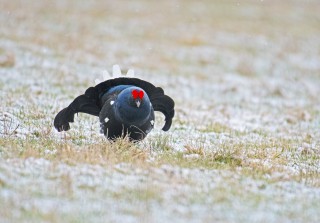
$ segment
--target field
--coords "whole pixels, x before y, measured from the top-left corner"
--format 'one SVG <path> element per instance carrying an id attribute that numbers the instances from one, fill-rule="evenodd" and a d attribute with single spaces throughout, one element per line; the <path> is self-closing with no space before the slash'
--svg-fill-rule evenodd
<path id="1" fill-rule="evenodd" d="M 318 0 L 298 1 L 290 0 L 212 1 L 170 0 L 160 1 L 91 1 L 35 0 L 26 2 L 15 0 L 0 0 L 0 222 L 296 222 L 320 222 L 320 4 Z M 106 70 L 111 70 L 114 64 L 119 64 L 123 70 L 134 69 L 137 76 L 163 88 L 176 102 L 176 114 L 170 132 L 161 131 L 164 116 L 158 113 L 154 129 L 143 142 L 135 144 L 122 140 L 110 143 L 99 132 L 99 123 L 96 117 L 79 113 L 69 132 L 59 133 L 52 126 L 55 115 L 89 87 L 95 85 L 94 81 Z"/>

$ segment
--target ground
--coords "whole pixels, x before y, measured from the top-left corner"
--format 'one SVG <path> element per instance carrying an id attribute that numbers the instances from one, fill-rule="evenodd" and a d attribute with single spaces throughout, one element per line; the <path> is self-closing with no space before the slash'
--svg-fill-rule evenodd
<path id="1" fill-rule="evenodd" d="M 317 0 L 299 1 L 208 1 L 62 1 L 34 0 L 27 3 L 16 0 L 0 0 L 0 172 L 0 222 L 7 222 L 320 222 L 320 44 L 320 5 Z M 106 70 L 110 70 L 113 64 L 119 64 L 123 70 L 134 68 L 136 76 L 162 87 L 176 102 L 176 113 L 171 130 L 162 133 L 163 116 L 157 113 L 156 128 L 142 143 L 133 144 L 123 139 L 111 144 L 99 132 L 98 118 L 79 113 L 69 132 L 59 133 L 52 126 L 54 116 L 77 96 L 85 91 Z"/>

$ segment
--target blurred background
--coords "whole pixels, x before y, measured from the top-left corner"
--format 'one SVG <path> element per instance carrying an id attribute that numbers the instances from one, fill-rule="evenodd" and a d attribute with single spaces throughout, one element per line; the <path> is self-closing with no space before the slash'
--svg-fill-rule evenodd
<path id="1" fill-rule="evenodd" d="M 161 70 L 164 74 L 179 75 L 193 75 L 201 77 L 222 76 L 229 72 L 247 76 L 272 75 L 293 70 L 293 75 L 302 69 L 308 69 L 308 73 L 315 74 L 319 69 L 319 2 L 310 0 L 305 2 L 291 0 L 277 1 L 169 1 L 58 1 L 31 1 L 27 3 L 20 1 L 5 1 L 1 0 L 1 56 L 8 54 L 15 60 L 14 65 L 18 67 L 23 64 L 31 66 L 33 61 L 26 63 L 26 59 L 41 56 L 44 63 L 48 57 L 58 63 L 84 64 L 84 66 L 105 67 L 119 62 L 123 67 L 134 67 L 148 71 Z M 1 66 L 13 66 L 13 63 L 2 58 Z M 296 63 L 297 59 L 302 64 Z"/>

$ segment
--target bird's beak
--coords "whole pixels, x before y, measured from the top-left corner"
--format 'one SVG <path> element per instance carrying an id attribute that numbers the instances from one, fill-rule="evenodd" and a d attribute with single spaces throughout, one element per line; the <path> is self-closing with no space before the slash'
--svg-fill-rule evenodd
<path id="1" fill-rule="evenodd" d="M 141 103 L 140 100 L 137 100 L 136 103 L 137 107 L 139 108 Z"/>

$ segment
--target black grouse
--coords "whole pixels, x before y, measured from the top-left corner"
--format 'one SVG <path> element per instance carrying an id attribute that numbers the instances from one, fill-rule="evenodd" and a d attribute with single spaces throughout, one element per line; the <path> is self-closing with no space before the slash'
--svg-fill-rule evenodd
<path id="1" fill-rule="evenodd" d="M 174 101 L 169 96 L 165 95 L 163 89 L 143 80 L 136 78 L 129 78 L 121 77 L 119 78 L 111 79 L 103 82 L 93 87 L 88 88 L 83 95 L 78 96 L 69 106 L 61 110 L 56 116 L 54 120 L 54 126 L 59 131 L 66 131 L 70 129 L 69 122 L 74 122 L 74 115 L 79 112 L 90 114 L 99 117 L 100 121 L 101 131 L 108 139 L 114 139 L 127 136 L 131 141 L 136 141 L 144 139 L 149 132 L 153 129 L 155 120 L 154 111 L 159 111 L 163 113 L 165 117 L 165 124 L 161 130 L 166 131 L 170 129 L 174 115 Z"/>

